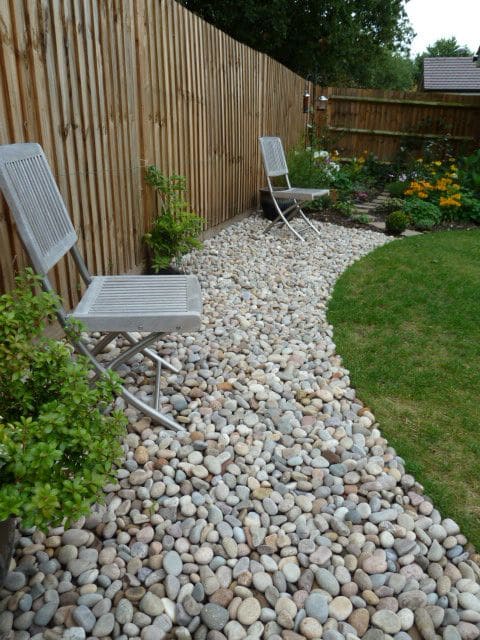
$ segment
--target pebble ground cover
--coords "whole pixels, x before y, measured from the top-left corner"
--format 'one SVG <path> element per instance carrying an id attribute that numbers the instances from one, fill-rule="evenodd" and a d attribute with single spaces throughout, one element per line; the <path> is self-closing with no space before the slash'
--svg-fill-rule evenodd
<path id="1" fill-rule="evenodd" d="M 81 640 L 85 638 L 233 640 L 269 638 L 273 640 L 341 640 L 476 639 L 480 634 L 480 570 L 458 525 L 438 512 L 381 433 L 375 418 L 357 397 L 332 341 L 332 330 L 326 320 L 326 307 L 334 282 L 350 263 L 390 239 L 382 234 L 321 224 L 321 236 L 303 244 L 279 232 L 262 237 L 263 220 L 253 217 L 230 227 L 205 243 L 204 251 L 185 258 L 185 269 L 198 274 L 202 285 L 205 312 L 202 330 L 190 336 L 171 336 L 159 346 L 183 372 L 165 379 L 163 404 L 186 428 L 184 435 L 167 432 L 127 407 L 130 425 L 124 441 L 125 459 L 114 484 L 105 487 L 105 502 L 69 529 L 57 528 L 47 534 L 22 530 L 12 570 L 0 592 L 0 637 L 10 640 Z M 152 389 L 150 364 L 138 357 L 121 371 L 127 385 L 148 396 Z M 104 356 L 114 357 L 119 344 Z"/>

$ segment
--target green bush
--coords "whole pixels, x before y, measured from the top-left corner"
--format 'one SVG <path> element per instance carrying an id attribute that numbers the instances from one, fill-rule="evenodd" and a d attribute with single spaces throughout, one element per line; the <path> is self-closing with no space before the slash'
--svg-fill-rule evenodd
<path id="1" fill-rule="evenodd" d="M 442 213 L 439 207 L 434 204 L 415 197 L 409 197 L 404 202 L 402 210 L 409 218 L 415 227 L 420 230 L 426 230 L 431 228 L 440 223 L 442 218 Z"/>
<path id="2" fill-rule="evenodd" d="M 287 153 L 287 162 L 289 170 L 289 175 L 292 185 L 296 186 L 314 188 L 327 188 L 335 183 L 336 178 L 339 167 L 338 163 L 334 162 L 327 151 L 318 151 L 311 147 L 305 147 L 302 145 L 298 145 Z"/>
<path id="3" fill-rule="evenodd" d="M 351 220 L 362 224 L 368 224 L 373 221 L 373 217 L 367 214 L 353 214 L 355 215 L 351 215 Z"/>
<path id="4" fill-rule="evenodd" d="M 395 198 L 399 198 L 403 196 L 404 192 L 408 185 L 408 182 L 394 181 L 395 182 L 388 183 L 385 187 L 387 191 L 391 196 Z"/>
<path id="5" fill-rule="evenodd" d="M 105 375 L 95 387 L 90 387 L 88 380 L 89 369 L 87 358 L 72 358 L 72 349 L 65 343 L 44 337 L 45 322 L 53 318 L 59 301 L 53 293 L 35 292 L 40 280 L 29 270 L 18 279 L 18 287 L 11 293 L 0 296 L 0 520 L 18 516 L 26 527 L 36 526 L 44 530 L 51 525 L 59 525 L 66 519 L 67 523 L 86 513 L 106 482 L 114 478 L 114 465 L 121 455 L 120 436 L 125 424 L 125 417 L 119 411 L 107 416 L 101 412 L 112 400 L 112 394 L 117 385 L 115 377 Z"/>
<path id="6" fill-rule="evenodd" d="M 160 214 L 156 216 L 153 222 L 151 231 L 144 235 L 144 240 L 151 253 L 151 267 L 157 273 L 162 269 L 169 267 L 174 262 L 178 262 L 181 256 L 196 248 L 201 248 L 202 244 L 198 237 L 203 229 L 204 221 L 202 217 L 191 211 L 190 206 L 185 199 L 186 183 L 185 177 L 177 175 L 165 176 L 155 165 L 147 167 L 145 178 L 147 183 L 154 188 L 161 197 Z"/>
<path id="7" fill-rule="evenodd" d="M 458 176 L 463 187 L 472 191 L 477 194 L 480 194 L 480 150 L 477 150 L 476 152 L 469 156 L 464 157 L 460 159 L 459 164 Z"/>
<path id="8" fill-rule="evenodd" d="M 480 197 L 475 195 L 472 191 L 466 189 L 462 191 L 461 198 L 462 206 L 460 210 L 464 218 L 480 223 Z"/>
<path id="9" fill-rule="evenodd" d="M 401 210 L 403 207 L 405 200 L 401 198 L 390 197 L 381 204 L 376 207 L 375 210 L 376 213 L 380 213 L 386 215 L 394 211 Z"/>
<path id="10" fill-rule="evenodd" d="M 355 206 L 351 201 L 347 199 L 348 200 L 340 200 L 336 202 L 333 206 L 334 209 L 341 214 L 347 217 L 351 217 L 355 210 Z"/>
<path id="11" fill-rule="evenodd" d="M 386 226 L 386 230 L 389 234 L 394 235 L 400 235 L 407 228 L 409 221 L 408 216 L 404 212 L 400 211 L 394 211 L 387 216 L 385 222 Z"/>

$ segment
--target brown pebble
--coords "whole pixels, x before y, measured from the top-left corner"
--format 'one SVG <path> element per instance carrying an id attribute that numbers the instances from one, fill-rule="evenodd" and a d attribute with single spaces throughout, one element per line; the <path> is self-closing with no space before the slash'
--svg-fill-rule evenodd
<path id="1" fill-rule="evenodd" d="M 248 587 L 252 584 L 252 574 L 249 572 L 244 572 L 238 576 L 237 581 L 238 585 Z"/>
<path id="2" fill-rule="evenodd" d="M 210 602 L 217 604 L 225 608 L 227 608 L 234 596 L 231 590 L 224 588 L 219 588 L 210 598 Z"/>
<path id="3" fill-rule="evenodd" d="M 77 601 L 79 596 L 78 592 L 74 591 L 70 591 L 60 594 L 59 599 L 60 605 L 63 606 L 74 605 Z"/>
<path id="4" fill-rule="evenodd" d="M 282 636 L 283 640 L 305 640 L 304 636 L 290 630 L 285 630 L 283 631 L 282 632 Z"/>
<path id="5" fill-rule="evenodd" d="M 361 608 L 359 609 L 355 609 L 350 615 L 347 621 L 352 626 L 356 629 L 357 635 L 361 637 L 365 634 L 367 630 L 369 625 L 370 615 L 367 609 Z"/>
<path id="6" fill-rule="evenodd" d="M 143 446 L 138 446 L 140 447 L 137 447 L 134 453 L 134 457 L 136 461 L 139 465 L 144 465 L 149 459 L 149 454 L 147 448 Z"/>
<path id="7" fill-rule="evenodd" d="M 140 586 L 136 587 L 129 587 L 125 592 L 125 597 L 129 600 L 134 603 L 139 602 L 145 594 L 145 588 Z"/>

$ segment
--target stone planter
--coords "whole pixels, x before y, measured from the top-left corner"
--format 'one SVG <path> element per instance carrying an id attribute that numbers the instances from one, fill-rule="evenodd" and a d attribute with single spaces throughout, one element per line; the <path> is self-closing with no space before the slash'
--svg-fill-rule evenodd
<path id="1" fill-rule="evenodd" d="M 2 586 L 9 568 L 11 559 L 13 555 L 15 538 L 16 522 L 16 518 L 10 518 L 0 522 L 0 587 Z"/>

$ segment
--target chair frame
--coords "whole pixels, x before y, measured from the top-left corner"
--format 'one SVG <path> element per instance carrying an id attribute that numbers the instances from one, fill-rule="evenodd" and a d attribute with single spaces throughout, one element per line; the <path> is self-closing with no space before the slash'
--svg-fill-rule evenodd
<path id="1" fill-rule="evenodd" d="M 292 187 L 289 177 L 289 173 L 281 138 L 272 136 L 263 136 L 259 138 L 261 151 L 268 187 L 277 216 L 264 230 L 265 235 L 275 226 L 281 227 L 286 226 L 300 241 L 305 242 L 305 238 L 291 225 L 291 219 L 298 214 L 307 225 L 301 230 L 312 231 L 318 236 L 322 236 L 302 210 L 301 205 L 318 197 L 322 197 L 329 194 L 329 189 L 307 189 Z M 287 187 L 284 189 L 276 190 L 272 184 L 272 177 L 284 177 Z M 283 211 L 278 204 L 278 200 L 294 200 L 293 204 Z"/>
<path id="2" fill-rule="evenodd" d="M 194 295 L 192 306 L 198 307 L 192 312 L 185 312 L 184 324 L 191 330 L 194 324 L 198 325 L 201 311 L 200 290 L 197 279 L 193 276 L 113 276 L 97 277 L 90 274 L 77 245 L 77 236 L 41 146 L 33 142 L 0 146 L 0 189 L 3 193 L 15 220 L 18 231 L 36 273 L 40 275 L 43 289 L 50 292 L 55 292 L 47 272 L 69 252 L 87 289 L 96 280 L 118 280 L 129 279 L 135 283 L 154 283 L 154 278 L 160 286 L 165 282 L 171 287 L 176 277 L 179 283 L 187 283 L 186 294 Z M 155 330 L 139 339 L 135 335 L 141 328 L 132 328 L 132 318 L 117 318 L 115 324 L 125 323 L 130 328 L 111 326 L 111 330 L 99 329 L 104 335 L 91 350 L 81 337 L 72 341 L 75 350 L 88 358 L 95 372 L 92 382 L 109 370 L 113 370 L 139 352 L 152 361 L 156 368 L 156 379 L 151 406 L 122 386 L 121 393 L 125 400 L 156 422 L 175 431 L 185 431 L 172 417 L 160 412 L 160 378 L 162 366 L 177 374 L 181 372 L 149 347 L 167 333 L 173 331 L 171 322 L 166 330 Z M 54 242 L 49 245 L 47 254 L 41 251 L 42 238 L 36 234 L 36 229 L 42 226 L 43 220 L 34 219 L 31 212 L 33 207 L 50 223 L 54 221 L 60 229 Z M 107 364 L 103 364 L 96 358 L 100 352 L 118 336 L 122 336 L 130 345 Z M 68 313 L 62 303 L 57 311 L 57 317 L 61 326 L 67 331 L 71 318 L 75 319 L 75 312 Z M 22 168 L 23 175 L 19 177 L 15 173 L 14 165 Z M 37 199 L 34 204 L 29 189 L 33 192 Z M 22 161 L 34 163 L 23 168 Z M 181 322 L 173 330 L 182 330 Z M 39 172 L 29 173 L 32 167 Z M 174 322 L 180 322 L 176 316 Z"/>

